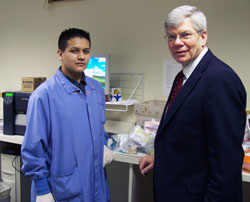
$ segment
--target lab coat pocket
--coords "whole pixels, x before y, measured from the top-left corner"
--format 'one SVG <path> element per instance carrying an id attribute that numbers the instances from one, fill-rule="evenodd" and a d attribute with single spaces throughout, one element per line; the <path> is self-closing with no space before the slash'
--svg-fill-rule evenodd
<path id="1" fill-rule="evenodd" d="M 187 182 L 187 188 L 188 192 L 193 193 L 200 194 L 204 194 L 206 192 L 207 186 L 207 182 L 205 181 L 197 181 L 191 180 Z"/>
<path id="2" fill-rule="evenodd" d="M 82 190 L 82 188 L 80 180 L 80 176 L 79 171 L 77 166 L 71 173 L 65 173 L 64 175 L 60 174 L 61 175 L 56 175 L 56 174 L 52 176 L 52 188 L 54 193 L 53 194 L 57 202 L 58 201 L 62 202 L 65 201 L 79 201 L 79 202 L 83 201 Z"/>

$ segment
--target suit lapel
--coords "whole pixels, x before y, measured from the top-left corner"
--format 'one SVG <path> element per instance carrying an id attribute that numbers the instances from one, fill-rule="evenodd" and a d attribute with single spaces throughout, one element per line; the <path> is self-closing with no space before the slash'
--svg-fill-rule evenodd
<path id="1" fill-rule="evenodd" d="M 163 129 L 173 117 L 178 110 L 181 105 L 185 100 L 186 98 L 192 91 L 195 87 L 198 82 L 201 78 L 202 76 L 202 72 L 205 71 L 208 66 L 209 61 L 210 62 L 213 55 L 210 51 L 209 49 L 208 51 L 199 63 L 191 75 L 187 80 L 186 82 L 176 97 L 171 107 L 165 117 L 166 110 L 166 106 L 168 105 L 165 106 L 164 114 L 162 117 L 161 123 L 158 129 L 157 134 L 160 134 Z M 168 101 L 167 103 L 169 102 L 169 98 Z"/>

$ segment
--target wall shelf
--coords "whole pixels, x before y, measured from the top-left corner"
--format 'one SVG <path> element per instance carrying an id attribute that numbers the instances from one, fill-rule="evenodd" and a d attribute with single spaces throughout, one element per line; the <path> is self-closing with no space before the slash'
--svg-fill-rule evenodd
<path id="1" fill-rule="evenodd" d="M 133 105 L 136 103 L 143 101 L 144 93 L 144 74 L 140 73 L 110 73 L 110 88 L 121 88 L 122 97 L 122 101 L 114 102 L 106 102 L 106 110 L 109 111 L 125 112 L 128 111 L 128 107 Z"/>
<path id="2" fill-rule="evenodd" d="M 140 102 L 137 100 L 129 99 L 131 100 L 124 100 L 116 102 L 106 102 L 106 111 L 111 111 L 124 112 L 128 111 L 128 107 L 131 106 L 135 105 L 133 104 Z"/>

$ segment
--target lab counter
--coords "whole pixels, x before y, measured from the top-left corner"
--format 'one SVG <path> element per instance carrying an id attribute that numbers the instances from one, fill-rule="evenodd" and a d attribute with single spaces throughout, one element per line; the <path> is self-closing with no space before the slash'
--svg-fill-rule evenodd
<path id="1" fill-rule="evenodd" d="M 117 152 L 115 152 L 115 154 L 114 161 L 126 163 L 133 164 L 139 164 L 139 161 L 143 154 L 137 154 L 139 155 L 132 154 L 128 154 Z M 21 145 L 23 140 L 23 136 L 17 135 L 5 135 L 1 133 L 0 134 L 0 141 L 10 143 Z M 243 181 L 248 182 L 250 182 L 250 173 L 243 172 L 242 171 Z"/>
<path id="2" fill-rule="evenodd" d="M 127 196 L 128 202 L 131 202 L 135 200 L 133 200 L 135 189 L 136 191 L 135 186 L 137 186 L 138 185 L 134 183 L 135 181 L 136 176 L 135 175 L 135 170 L 138 172 L 137 170 L 139 170 L 138 167 L 139 161 L 141 157 L 145 155 L 146 154 L 128 154 L 117 152 L 115 152 L 114 163 L 126 163 L 124 164 L 128 165 L 128 179 Z M 0 134 L 0 142 L 21 145 L 23 140 L 23 136 L 17 135 L 5 135 L 1 133 Z M 243 182 L 250 182 L 250 173 L 249 173 L 242 171 L 242 176 Z M 136 169 L 134 169 L 134 168 L 136 165 L 137 167 Z"/>
<path id="3" fill-rule="evenodd" d="M 124 163 L 139 164 L 139 161 L 142 156 L 144 156 L 144 154 L 128 154 L 119 152 L 115 152 L 114 162 L 115 161 L 122 162 Z M 21 145 L 23 140 L 24 136 L 16 135 L 5 135 L 1 133 L 0 134 L 0 141 L 3 142 L 16 144 Z"/>
<path id="4" fill-rule="evenodd" d="M 0 133 L 0 141 L 10 143 L 21 145 L 23 140 L 23 136 L 17 135 L 5 135 L 2 133 Z"/>
<path id="5" fill-rule="evenodd" d="M 135 190 L 134 183 L 134 179 L 133 179 L 135 175 L 134 172 L 133 165 L 138 165 L 139 163 L 140 158 L 146 154 L 136 154 L 138 155 L 132 154 L 127 154 L 119 152 L 115 152 L 114 161 L 122 163 L 128 164 L 128 186 L 127 188 L 128 192 L 127 194 L 128 202 L 132 202 L 133 200 L 133 190 Z M 21 145 L 23 140 L 24 136 L 16 135 L 5 135 L 2 133 L 0 133 L 0 142 L 7 143 L 15 144 L 17 145 Z"/>

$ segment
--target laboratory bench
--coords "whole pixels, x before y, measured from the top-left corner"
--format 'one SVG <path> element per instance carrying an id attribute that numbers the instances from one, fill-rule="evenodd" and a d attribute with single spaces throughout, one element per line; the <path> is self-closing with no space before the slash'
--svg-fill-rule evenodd
<path id="1" fill-rule="evenodd" d="M 139 161 L 143 154 L 136 155 L 134 154 L 124 154 L 126 153 L 115 152 L 115 154 L 114 161 L 126 163 L 131 164 L 139 164 Z M 25 136 L 17 135 L 5 135 L 2 133 L 0 133 L 0 141 L 3 142 L 15 144 L 21 145 L 23 140 L 23 137 Z M 242 173 L 243 181 L 248 182 L 250 182 L 250 173 L 245 172 L 243 171 Z"/>
<path id="2" fill-rule="evenodd" d="M 119 152 L 115 152 L 114 160 L 111 164 L 107 166 L 107 174 L 109 181 L 116 181 L 117 180 L 119 181 L 118 182 L 114 184 L 111 183 L 113 182 L 109 182 L 109 185 L 115 189 L 119 188 L 119 186 L 124 186 L 123 181 L 124 180 L 120 181 L 118 180 L 120 176 L 121 177 L 124 177 L 127 182 L 124 188 L 115 191 L 117 195 L 113 197 L 120 197 L 120 192 L 118 195 L 117 193 L 117 192 L 121 191 L 124 195 L 125 201 L 131 202 L 135 202 L 134 198 L 136 194 L 136 193 L 133 192 L 136 190 L 135 186 L 137 186 L 134 178 L 136 178 L 135 176 L 135 172 L 137 172 L 137 176 L 139 170 L 138 166 L 140 158 L 145 154 L 137 154 L 139 155 L 121 153 Z M 2 133 L 0 133 L 0 142 L 5 143 L 13 144 L 21 146 L 24 136 L 18 135 L 6 135 Z M 21 187 L 19 187 L 18 186 L 17 190 L 21 190 Z M 23 202 L 22 200 L 18 201 L 18 200 L 15 202 Z M 112 188 L 110 188 L 110 191 L 112 192 Z M 21 183 L 19 182 L 19 186 L 20 186 Z M 125 193 L 124 189 L 126 189 Z M 112 193 L 111 193 L 111 197 L 112 197 Z M 115 201 L 117 200 L 113 200 L 111 201 Z M 116 171 L 119 170 L 118 172 Z M 112 178 L 114 179 L 109 179 Z"/>
<path id="3" fill-rule="evenodd" d="M 117 193 L 115 197 L 122 197 L 126 201 L 130 202 L 153 201 L 153 189 L 152 185 L 153 181 L 152 180 L 153 176 L 152 172 L 149 172 L 149 176 L 145 177 L 141 175 L 138 166 L 140 158 L 145 154 L 128 154 L 117 152 L 115 154 L 114 161 L 106 167 L 110 187 L 111 197 L 111 201 L 117 201 L 117 198 L 112 200 L 112 191 Z M 5 143 L 13 144 L 21 146 L 24 136 L 16 135 L 5 135 L 0 132 L 0 142 Z M 243 185 L 248 186 L 250 185 L 250 174 L 243 171 L 242 174 L 243 181 Z M 24 202 L 18 200 L 15 202 Z M 250 201 L 250 200 L 244 200 L 244 202 Z M 124 201 L 120 198 L 119 201 Z M 127 191 L 123 192 L 125 188 Z M 125 180 L 128 183 L 124 183 Z"/>

